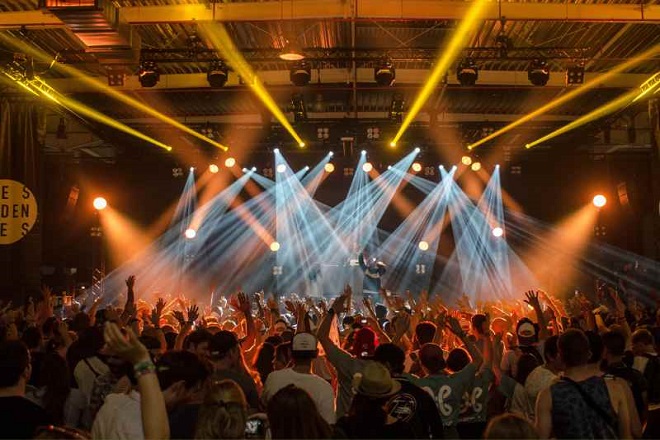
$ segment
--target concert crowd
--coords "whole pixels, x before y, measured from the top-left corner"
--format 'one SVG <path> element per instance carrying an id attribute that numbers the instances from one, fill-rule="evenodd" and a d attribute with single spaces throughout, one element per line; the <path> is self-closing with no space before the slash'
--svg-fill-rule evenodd
<path id="1" fill-rule="evenodd" d="M 407 439 L 660 438 L 660 363 L 656 343 L 660 343 L 660 310 L 621 289 L 603 286 L 592 294 L 579 293 L 563 299 L 539 290 L 522 291 L 518 299 L 471 303 L 466 295 L 454 304 L 445 304 L 441 294 L 379 292 L 371 297 L 348 287 L 329 300 L 293 294 L 282 296 L 239 292 L 223 295 L 211 308 L 196 304 L 186 296 L 160 298 L 152 304 L 144 300 L 151 293 L 139 291 L 139 280 L 132 276 L 126 280 L 125 302 L 113 303 L 119 292 L 108 292 L 85 307 L 74 301 L 59 307 L 50 289 L 43 288 L 42 297 L 19 307 L 7 303 L 0 307 L 0 438 L 197 439 L 329 439 L 396 438 Z"/>

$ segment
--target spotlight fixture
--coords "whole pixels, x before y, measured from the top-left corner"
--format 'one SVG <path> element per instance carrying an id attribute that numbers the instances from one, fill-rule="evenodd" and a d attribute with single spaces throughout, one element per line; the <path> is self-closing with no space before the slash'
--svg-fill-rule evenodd
<path id="1" fill-rule="evenodd" d="M 228 80 L 229 70 L 222 60 L 214 60 L 210 62 L 207 74 L 207 80 L 209 84 L 212 88 L 220 88 L 224 86 Z"/>
<path id="2" fill-rule="evenodd" d="M 328 154 L 329 157 L 333 157 L 334 156 L 334 152 L 330 151 Z"/>
<path id="3" fill-rule="evenodd" d="M 93 200 L 93 207 L 98 211 L 105 209 L 108 205 L 107 200 L 102 197 L 98 197 Z"/>
<path id="4" fill-rule="evenodd" d="M 471 157 L 466 155 L 462 157 L 461 161 L 463 165 L 470 166 L 472 163 L 472 159 Z"/>
<path id="5" fill-rule="evenodd" d="M 535 86 L 545 86 L 548 82 L 550 76 L 549 67 L 546 61 L 542 59 L 533 59 L 528 68 L 528 80 Z"/>
<path id="6" fill-rule="evenodd" d="M 472 171 L 476 171 L 475 172 L 479 171 L 482 167 L 480 162 L 473 162 L 471 166 Z"/>
<path id="7" fill-rule="evenodd" d="M 429 243 L 425 241 L 420 241 L 418 245 L 418 248 L 423 251 L 425 251 L 429 249 Z"/>
<path id="8" fill-rule="evenodd" d="M 306 146 L 305 142 L 299 142 L 299 146 L 300 148 L 304 148 Z"/>
<path id="9" fill-rule="evenodd" d="M 272 252 L 276 252 L 280 249 L 280 245 L 277 241 L 273 241 L 270 245 L 270 249 Z"/>
<path id="10" fill-rule="evenodd" d="M 194 239 L 196 236 L 196 230 L 192 228 L 189 228 L 184 232 L 184 236 L 188 239 Z"/>
<path id="11" fill-rule="evenodd" d="M 568 67 L 566 74 L 566 85 L 580 85 L 584 83 L 585 75 L 585 69 L 583 64 L 579 64 L 577 65 Z"/>
<path id="12" fill-rule="evenodd" d="M 124 72 L 119 71 L 110 69 L 107 73 L 107 78 L 108 86 L 115 87 L 124 86 L 125 80 L 125 76 Z"/>
<path id="13" fill-rule="evenodd" d="M 290 81 L 296 86 L 300 87 L 305 86 L 310 82 L 311 78 L 311 68 L 309 64 L 304 61 L 296 62 L 290 70 Z"/>
<path id="14" fill-rule="evenodd" d="M 458 67 L 456 75 L 459 82 L 461 86 L 474 86 L 478 78 L 478 68 L 473 59 L 467 58 L 460 63 Z"/>
<path id="15" fill-rule="evenodd" d="M 230 168 L 236 165 L 236 160 L 232 157 L 230 157 L 226 159 L 224 163 L 225 165 L 225 167 Z"/>
<path id="16" fill-rule="evenodd" d="M 257 170 L 256 166 L 253 166 L 251 169 L 252 172 L 256 172 Z"/>
<path id="17" fill-rule="evenodd" d="M 373 165 L 369 162 L 365 162 L 362 167 L 363 171 L 367 173 L 373 170 Z"/>
<path id="18" fill-rule="evenodd" d="M 504 233 L 503 229 L 500 227 L 496 227 L 492 229 L 492 235 L 497 238 L 502 237 Z"/>
<path id="19" fill-rule="evenodd" d="M 417 162 L 416 162 L 412 164 L 412 167 L 411 167 L 414 172 L 420 172 L 422 168 L 421 164 Z"/>
<path id="20" fill-rule="evenodd" d="M 380 138 L 380 128 L 378 127 L 369 127 L 367 130 L 367 138 L 370 140 L 375 140 Z"/>
<path id="21" fill-rule="evenodd" d="M 138 71 L 138 75 L 139 81 L 142 87 L 154 87 L 158 82 L 160 78 L 160 75 L 158 67 L 154 61 L 141 61 Z"/>
<path id="22" fill-rule="evenodd" d="M 396 76 L 395 69 L 390 59 L 385 58 L 378 63 L 374 69 L 374 79 L 378 85 L 384 87 L 393 85 Z"/>
<path id="23" fill-rule="evenodd" d="M 216 164 L 212 164 L 210 165 L 209 166 L 209 171 L 214 174 L 219 172 L 219 168 Z"/>
<path id="24" fill-rule="evenodd" d="M 603 195 L 599 194 L 594 197 L 592 202 L 595 207 L 600 208 L 604 207 L 606 205 L 607 201 L 606 197 Z"/>
<path id="25" fill-rule="evenodd" d="M 420 153 L 421 151 L 422 150 L 418 147 L 417 146 L 414 150 L 415 153 Z"/>
<path id="26" fill-rule="evenodd" d="M 331 163 L 327 163 L 326 165 L 325 163 L 324 169 L 327 173 L 331 173 L 335 170 L 335 166 Z"/>
<path id="27" fill-rule="evenodd" d="M 273 148 L 273 153 L 278 154 L 280 152 L 279 148 L 275 148 L 274 150 Z"/>
<path id="28" fill-rule="evenodd" d="M 361 154 L 364 155 L 366 155 L 367 151 L 366 153 L 366 150 L 361 150 Z"/>
<path id="29" fill-rule="evenodd" d="M 286 61 L 301 61 L 305 59 L 305 56 L 303 52 L 295 43 L 291 43 L 287 41 L 287 42 L 280 53 L 279 56 L 280 59 Z"/>
<path id="30" fill-rule="evenodd" d="M 391 141 L 389 145 L 391 148 L 395 148 L 396 147 L 396 143 L 395 141 Z"/>
<path id="31" fill-rule="evenodd" d="M 286 170 L 286 165 L 284 164 L 278 164 L 276 168 L 276 171 L 279 173 L 284 173 Z"/>

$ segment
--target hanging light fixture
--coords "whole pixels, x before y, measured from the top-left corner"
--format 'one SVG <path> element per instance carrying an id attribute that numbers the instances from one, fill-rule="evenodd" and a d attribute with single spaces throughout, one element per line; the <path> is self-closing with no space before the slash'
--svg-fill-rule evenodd
<path id="1" fill-rule="evenodd" d="M 154 61 L 141 61 L 138 71 L 138 75 L 139 81 L 142 87 L 154 87 L 158 82 L 160 78 L 160 75 L 158 67 Z"/>
<path id="2" fill-rule="evenodd" d="M 474 86 L 478 78 L 478 68 L 475 62 L 471 59 L 467 58 L 460 63 L 457 70 L 457 78 L 461 86 Z"/>
<path id="3" fill-rule="evenodd" d="M 229 70 L 222 60 L 214 60 L 210 62 L 209 67 L 207 74 L 207 80 L 209 84 L 212 88 L 219 88 L 223 87 L 226 83 L 228 79 Z"/>
<path id="4" fill-rule="evenodd" d="M 396 77 L 395 68 L 394 69 L 391 59 L 385 58 L 379 62 L 374 69 L 374 79 L 378 85 L 384 87 L 393 85 Z"/>
<path id="5" fill-rule="evenodd" d="M 296 45 L 298 44 L 292 43 L 287 41 L 279 55 L 279 58 L 285 61 L 300 61 L 305 59 L 305 55 L 301 49 Z"/>
<path id="6" fill-rule="evenodd" d="M 533 59 L 528 68 L 528 80 L 535 86 L 544 86 L 548 83 L 550 75 L 549 69 L 548 65 L 546 61 L 542 59 Z"/>
<path id="7" fill-rule="evenodd" d="M 311 67 L 307 62 L 303 61 L 299 61 L 294 64 L 290 71 L 290 80 L 294 85 L 299 86 L 305 86 L 310 82 L 311 78 Z"/>

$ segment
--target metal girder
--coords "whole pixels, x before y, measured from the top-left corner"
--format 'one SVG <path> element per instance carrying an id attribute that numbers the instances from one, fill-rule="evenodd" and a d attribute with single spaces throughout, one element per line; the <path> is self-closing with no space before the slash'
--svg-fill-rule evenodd
<path id="1" fill-rule="evenodd" d="M 264 2 L 216 3 L 209 5 L 145 6 L 128 7 L 120 9 L 120 20 L 134 24 L 198 21 L 257 21 L 313 19 L 317 20 L 328 19 L 386 20 L 461 20 L 464 16 L 471 3 L 446 0 L 355 0 L 355 12 L 352 11 L 353 1 L 339 0 L 323 0 L 323 6 L 319 7 L 319 0 L 294 0 L 290 2 Z M 611 4 L 496 2 L 489 2 L 484 16 L 485 20 L 498 20 L 503 16 L 509 21 L 523 20 L 592 22 L 596 21 L 619 22 L 647 22 L 660 21 L 660 6 L 648 4 Z"/>
<path id="2" fill-rule="evenodd" d="M 520 118 L 520 114 L 488 114 L 466 113 L 439 113 L 434 126 L 451 126 L 463 122 L 491 124 L 511 122 Z M 261 115 L 257 113 L 249 114 L 233 114 L 227 115 L 174 117 L 174 119 L 186 124 L 201 124 L 205 123 L 216 124 L 249 125 L 259 125 L 263 123 Z M 307 123 L 316 123 L 326 120 L 341 120 L 345 118 L 346 111 L 328 112 L 318 112 L 308 111 Z M 566 115 L 542 115 L 535 119 L 535 123 L 554 122 L 568 122 L 574 120 L 578 116 Z M 156 118 L 119 119 L 124 123 L 130 125 L 146 125 L 161 124 Z M 364 120 L 385 120 L 384 112 L 359 112 L 359 119 Z M 430 118 L 428 113 L 420 113 L 415 122 L 429 122 Z M 293 122 L 293 117 L 288 113 L 288 118 Z"/>
<path id="3" fill-rule="evenodd" d="M 119 15 L 121 22 L 134 24 L 179 23 L 201 21 L 261 21 L 347 19 L 376 21 L 399 20 L 461 20 L 464 16 L 471 3 L 445 0 L 323 0 L 323 5 L 319 8 L 319 0 L 293 0 L 285 2 L 265 2 L 257 1 L 234 3 L 188 4 L 157 6 L 135 6 L 120 8 Z M 487 4 L 484 20 L 498 20 L 503 16 L 508 21 L 520 21 L 619 22 L 648 23 L 660 21 L 660 5 L 627 3 L 597 4 L 574 3 L 500 2 L 493 1 Z M 47 11 L 8 12 L 0 13 L 0 28 L 16 28 L 22 26 L 63 26 L 62 21 Z"/>
<path id="4" fill-rule="evenodd" d="M 525 87 L 530 86 L 526 71 L 479 71 L 478 87 L 489 86 L 502 86 Z M 193 74 L 173 74 L 161 75 L 159 83 L 149 90 L 209 88 L 205 73 L 195 73 Z M 350 74 L 344 69 L 321 69 L 312 71 L 311 85 L 322 84 L 349 84 L 352 79 Z M 650 77 L 644 74 L 620 74 L 603 82 L 598 88 L 631 88 L 638 87 Z M 430 72 L 426 69 L 396 69 L 396 86 L 390 90 L 394 92 L 398 86 L 417 85 L 424 83 Z M 94 91 L 81 81 L 74 78 L 65 79 L 51 79 L 46 82 L 59 91 L 65 93 L 87 92 Z M 256 73 L 266 86 L 291 86 L 288 69 L 277 71 L 262 71 Z M 143 90 L 136 75 L 126 77 L 124 86 L 113 87 L 118 90 L 130 91 L 135 90 Z M 565 72 L 551 72 L 547 87 L 565 87 Z M 358 83 L 374 83 L 373 69 L 365 68 L 358 68 L 357 73 Z M 239 78 L 231 71 L 225 87 L 240 86 Z M 602 74 L 586 72 L 585 77 L 585 82 L 592 80 Z M 452 75 L 448 77 L 448 84 L 458 84 L 456 77 Z"/>

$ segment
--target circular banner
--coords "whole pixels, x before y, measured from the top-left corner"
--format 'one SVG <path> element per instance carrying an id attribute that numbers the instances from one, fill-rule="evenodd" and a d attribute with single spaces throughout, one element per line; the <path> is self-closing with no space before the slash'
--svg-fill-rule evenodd
<path id="1" fill-rule="evenodd" d="M 0 244 L 5 245 L 15 243 L 27 235 L 34 225 L 37 219 L 38 211 L 36 199 L 31 191 L 23 184 L 16 181 L 5 179 L 0 179 Z"/>

